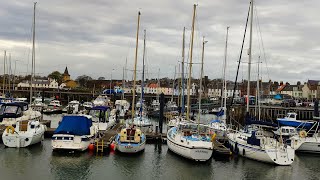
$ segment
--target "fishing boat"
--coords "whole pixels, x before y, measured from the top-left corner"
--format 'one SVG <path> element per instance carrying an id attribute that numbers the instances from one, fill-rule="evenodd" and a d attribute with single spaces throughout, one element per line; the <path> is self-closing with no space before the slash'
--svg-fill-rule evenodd
<path id="1" fill-rule="evenodd" d="M 46 130 L 46 126 L 40 123 L 42 116 L 40 112 L 28 108 L 28 103 L 24 102 L 18 102 L 14 103 L 9 103 L 2 105 L 0 110 L 1 114 L 0 116 L 3 124 L 7 125 L 6 129 L 2 135 L 2 140 L 5 146 L 10 147 L 15 147 L 19 148 L 22 147 L 26 147 L 38 143 L 43 139 L 45 130 Z M 34 4 L 33 27 L 33 35 L 32 58 L 32 64 L 35 65 L 35 55 L 34 51 L 35 47 L 35 19 L 36 1 Z M 32 67 L 31 82 L 34 76 L 34 67 Z M 30 103 L 32 100 L 32 86 L 30 89 Z"/>
<path id="2" fill-rule="evenodd" d="M 88 146 L 92 143 L 94 142 L 94 138 L 98 131 L 97 127 L 93 125 L 92 121 L 90 116 L 84 115 L 67 115 L 62 117 L 62 119 L 54 133 L 51 140 L 52 148 L 54 151 L 59 150 L 70 150 L 83 151 L 87 150 Z"/>
<path id="3" fill-rule="evenodd" d="M 290 126 L 298 128 L 309 129 L 315 124 L 315 121 L 301 120 L 297 120 L 297 113 L 293 112 L 289 112 L 285 117 L 281 118 L 277 118 L 277 122 L 278 122 L 280 126 Z"/>
<path id="4" fill-rule="evenodd" d="M 121 129 L 120 133 L 116 136 L 115 140 L 115 144 L 116 150 L 117 150 L 123 153 L 135 153 L 143 151 L 145 148 L 146 141 L 146 137 L 144 133 L 137 127 L 133 124 L 133 122 L 135 115 L 135 91 L 133 91 L 132 107 L 131 118 L 132 118 L 130 126 L 125 128 Z M 133 89 L 137 88 L 136 87 L 136 70 L 138 54 L 138 47 L 140 19 L 140 12 L 138 12 L 138 21 L 137 25 L 136 44 L 135 57 L 134 68 L 134 74 Z"/>
<path id="5" fill-rule="evenodd" d="M 227 135 L 231 150 L 236 154 L 251 159 L 258 161 L 269 163 L 277 165 L 289 165 L 293 163 L 295 156 L 295 150 L 290 146 L 282 142 L 281 138 L 275 138 L 274 129 L 277 125 L 270 122 L 260 120 L 260 112 L 259 115 L 259 119 L 257 120 L 249 114 L 249 100 L 247 100 L 246 113 L 245 122 L 246 120 L 246 125 L 243 129 L 239 130 L 231 130 Z M 250 30 L 249 49 L 248 53 L 249 57 L 248 68 L 248 72 L 247 97 L 251 96 L 250 95 L 250 77 L 252 54 L 252 34 L 253 12 L 253 0 L 251 0 L 250 9 L 248 17 L 250 13 Z M 258 71 L 259 73 L 259 66 Z"/>
<path id="6" fill-rule="evenodd" d="M 189 122 L 179 122 L 177 126 L 171 128 L 167 133 L 167 140 L 168 148 L 175 153 L 186 158 L 197 161 L 206 161 L 210 159 L 212 155 L 213 151 L 213 145 L 212 140 L 215 138 L 209 134 L 209 129 L 207 125 L 200 124 L 200 116 L 198 116 L 198 122 L 196 123 L 189 121 L 190 105 L 190 90 L 191 82 L 192 62 L 193 48 L 194 28 L 194 24 L 196 9 L 196 5 L 194 5 L 193 12 L 192 31 L 191 42 L 190 57 L 189 76 L 189 80 L 187 88 L 187 113 L 186 120 Z M 204 44 L 206 43 L 203 37 L 202 59 L 201 66 L 200 85 L 200 89 L 202 89 L 203 66 L 204 54 Z M 199 110 L 201 107 L 201 93 L 199 93 Z M 198 112 L 200 113 L 200 109 Z"/>
<path id="7" fill-rule="evenodd" d="M 61 105 L 59 100 L 52 100 L 47 106 L 47 108 L 43 110 L 43 114 L 61 114 L 63 111 L 62 105 Z"/>

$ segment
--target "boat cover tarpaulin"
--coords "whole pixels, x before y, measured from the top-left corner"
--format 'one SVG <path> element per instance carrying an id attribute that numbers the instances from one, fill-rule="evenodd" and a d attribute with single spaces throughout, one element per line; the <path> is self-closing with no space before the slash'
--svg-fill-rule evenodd
<path id="1" fill-rule="evenodd" d="M 92 121 L 86 117 L 84 116 L 64 116 L 58 127 L 55 131 L 54 134 L 63 134 L 80 135 L 78 136 L 85 135 L 90 135 L 90 128 L 92 125 Z"/>

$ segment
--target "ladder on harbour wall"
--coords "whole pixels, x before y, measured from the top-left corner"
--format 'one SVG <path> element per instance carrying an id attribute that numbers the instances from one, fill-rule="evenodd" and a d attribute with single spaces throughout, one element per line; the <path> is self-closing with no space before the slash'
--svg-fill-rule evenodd
<path id="1" fill-rule="evenodd" d="M 99 151 L 103 153 L 104 149 L 104 141 L 103 138 L 100 142 L 98 139 L 95 143 L 96 149 L 97 154 Z"/>

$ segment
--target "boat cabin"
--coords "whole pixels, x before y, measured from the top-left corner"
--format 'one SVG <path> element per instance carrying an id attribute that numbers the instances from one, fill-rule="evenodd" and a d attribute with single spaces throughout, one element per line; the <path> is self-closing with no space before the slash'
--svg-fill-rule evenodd
<path id="1" fill-rule="evenodd" d="M 284 126 L 280 127 L 277 131 L 274 132 L 275 134 L 281 136 L 279 135 L 286 136 L 292 136 L 297 134 L 297 132 L 295 128 L 290 126 Z"/>
<path id="2" fill-rule="evenodd" d="M 136 143 L 140 143 L 141 141 L 141 137 L 142 133 L 140 129 L 136 129 L 135 127 L 131 128 L 122 129 L 120 133 L 120 142 L 125 142 Z"/>
<path id="3" fill-rule="evenodd" d="M 89 111 L 88 115 L 92 116 L 92 120 L 93 122 L 97 122 L 104 123 L 109 122 L 110 108 L 107 106 L 96 106 L 92 108 Z"/>
<path id="4" fill-rule="evenodd" d="M 0 122 L 2 122 L 4 118 L 18 118 L 22 116 L 23 116 L 23 111 L 29 110 L 28 109 L 28 104 L 23 102 L 18 102 L 16 103 L 11 103 L 3 104 L 0 109 Z"/>
<path id="5" fill-rule="evenodd" d="M 287 113 L 287 115 L 285 117 L 285 119 L 292 120 L 297 120 L 297 113 L 291 112 Z"/>

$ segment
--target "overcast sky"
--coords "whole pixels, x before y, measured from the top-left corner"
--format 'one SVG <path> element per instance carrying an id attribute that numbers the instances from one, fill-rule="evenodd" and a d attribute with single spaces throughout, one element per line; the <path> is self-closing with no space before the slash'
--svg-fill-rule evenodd
<path id="1" fill-rule="evenodd" d="M 226 27 L 230 26 L 229 33 L 227 75 L 227 79 L 234 80 L 241 46 L 245 23 L 250 0 L 205 0 L 201 1 L 181 0 L 164 0 L 158 1 L 147 0 L 39 0 L 37 5 L 36 18 L 36 72 L 40 75 L 45 76 L 55 70 L 62 72 L 67 64 L 72 79 L 84 74 L 97 78 L 102 76 L 108 79 L 112 76 L 117 79 L 122 79 L 122 70 L 128 58 L 128 69 L 127 78 L 132 80 L 132 72 L 134 60 L 135 43 L 138 11 L 141 10 L 141 23 L 139 35 L 139 49 L 138 70 L 142 70 L 143 30 L 147 31 L 146 49 L 147 69 L 147 78 L 157 77 L 160 67 L 160 77 L 166 77 L 173 78 L 175 65 L 178 73 L 178 61 L 181 61 L 182 37 L 183 26 L 187 28 L 186 37 L 186 56 L 188 56 L 191 28 L 193 4 L 197 3 L 196 27 L 193 62 L 199 63 L 201 58 L 202 35 L 208 42 L 205 46 L 205 60 L 204 74 L 208 75 L 210 79 L 221 77 L 226 33 Z M 320 39 L 318 34 L 320 29 L 319 0 L 280 0 L 255 0 L 255 11 L 253 29 L 253 53 L 252 76 L 256 80 L 258 56 L 260 56 L 261 77 L 266 81 L 269 79 L 294 83 L 299 80 L 319 79 L 320 59 Z M 26 74 L 28 70 L 27 66 L 30 62 L 31 32 L 33 9 L 33 0 L 0 0 L 0 52 L 6 50 L 12 54 L 12 70 L 15 59 L 17 67 L 15 71 L 19 74 Z M 247 79 L 248 45 L 248 37 L 244 47 L 243 60 L 238 79 Z M 200 65 L 196 63 L 193 67 L 193 77 L 200 77 Z M 139 77 L 141 72 L 137 72 Z"/>

